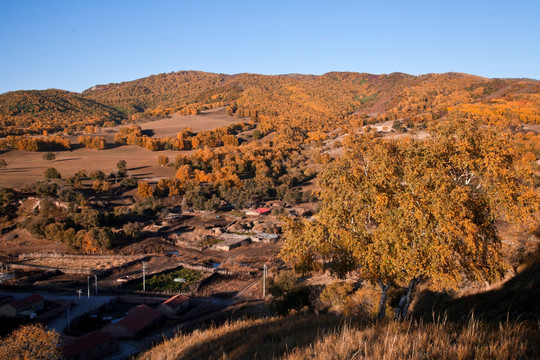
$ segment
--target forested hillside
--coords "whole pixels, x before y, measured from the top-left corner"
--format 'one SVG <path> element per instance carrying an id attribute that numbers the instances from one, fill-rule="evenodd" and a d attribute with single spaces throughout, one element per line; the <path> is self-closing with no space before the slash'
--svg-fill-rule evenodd
<path id="1" fill-rule="evenodd" d="M 464 74 L 452 73 L 415 76 L 399 73 L 384 75 L 332 72 L 320 76 L 308 75 L 280 75 L 274 76 L 251 74 L 226 75 L 192 71 L 181 71 L 172 73 L 155 75 L 129 82 L 95 86 L 79 94 L 56 90 L 11 92 L 0 95 L 0 120 L 2 127 L 2 136 L 47 131 L 77 131 L 88 125 L 113 125 L 124 119 L 133 121 L 141 118 L 178 112 L 188 115 L 197 114 L 206 109 L 225 106 L 230 115 L 249 116 L 271 128 L 278 128 L 284 124 L 307 130 L 329 130 L 345 124 L 359 125 L 399 119 L 410 126 L 424 124 L 447 115 L 449 111 L 465 112 L 477 116 L 495 115 L 530 123 L 540 123 L 540 81 L 524 79 L 490 79 Z"/>
<path id="2" fill-rule="evenodd" d="M 51 132 L 77 128 L 88 125 L 113 126 L 125 118 L 124 114 L 116 109 L 98 102 L 83 97 L 79 94 L 55 89 L 40 91 L 35 90 L 25 91 L 17 91 L 0 94 L 0 136 L 25 134 L 30 133 L 36 134 L 45 131 Z"/>

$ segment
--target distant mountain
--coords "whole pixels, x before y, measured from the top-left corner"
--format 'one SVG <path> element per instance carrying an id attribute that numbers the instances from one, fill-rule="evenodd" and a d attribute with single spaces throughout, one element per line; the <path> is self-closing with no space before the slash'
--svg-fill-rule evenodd
<path id="1" fill-rule="evenodd" d="M 230 115 L 248 116 L 276 127 L 283 125 L 312 129 L 327 130 L 352 120 L 373 123 L 388 120 L 430 121 L 446 114 L 449 107 L 466 104 L 484 104 L 496 99 L 515 99 L 532 95 L 533 113 L 540 107 L 536 97 L 540 96 L 540 81 L 527 79 L 491 79 L 459 73 L 431 74 L 416 76 L 400 73 L 377 75 L 363 73 L 333 72 L 318 76 L 297 74 L 273 75 L 243 74 L 229 75 L 190 71 L 182 71 L 156 75 L 132 81 L 105 85 L 97 85 L 79 94 L 56 90 L 11 92 L 0 95 L 0 118 L 3 125 L 3 135 L 25 131 L 36 132 L 43 129 L 79 128 L 86 124 L 116 123 L 125 119 L 133 120 L 141 117 L 166 114 L 178 111 L 189 114 L 217 106 L 229 106 L 228 111 Z"/>

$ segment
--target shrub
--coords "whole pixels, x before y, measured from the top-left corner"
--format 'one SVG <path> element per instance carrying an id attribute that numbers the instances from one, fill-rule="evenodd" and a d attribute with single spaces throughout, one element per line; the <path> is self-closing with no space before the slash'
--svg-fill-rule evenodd
<path id="1" fill-rule="evenodd" d="M 50 179 L 57 179 L 61 178 L 61 176 L 59 172 L 54 168 L 48 168 L 45 172 L 44 174 L 45 178 Z"/>

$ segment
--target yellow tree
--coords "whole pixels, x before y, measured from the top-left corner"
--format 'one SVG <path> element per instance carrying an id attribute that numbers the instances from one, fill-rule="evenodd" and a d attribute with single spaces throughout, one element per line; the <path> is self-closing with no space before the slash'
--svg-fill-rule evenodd
<path id="1" fill-rule="evenodd" d="M 142 198 L 148 198 L 152 196 L 153 194 L 152 188 L 151 187 L 148 183 L 144 182 L 139 182 L 138 187 L 137 195 L 141 197 Z"/>
<path id="2" fill-rule="evenodd" d="M 24 325 L 13 332 L 13 333 L 0 341 L 0 354 L 2 354 L 2 359 L 8 360 L 31 359 L 36 359 L 51 360 L 62 359 L 62 354 L 60 344 L 60 335 L 53 330 L 49 331 L 41 324 Z"/>
<path id="3" fill-rule="evenodd" d="M 158 156 L 158 166 L 159 164 L 162 168 L 165 164 L 166 166 L 169 162 L 169 160 L 168 156 L 162 154 Z"/>
<path id="4" fill-rule="evenodd" d="M 354 270 L 364 278 L 380 285 L 381 291 L 379 319 L 385 316 L 387 292 L 391 286 L 403 287 L 405 291 L 396 310 L 396 319 L 402 319 L 406 316 L 412 294 L 418 282 L 429 279 L 430 286 L 438 288 L 454 286 L 465 279 L 492 281 L 501 276 L 505 268 L 501 252 L 501 242 L 494 223 L 501 216 L 509 220 L 523 219 L 537 222 L 539 202 L 534 190 L 532 169 L 519 160 L 521 156 L 512 144 L 510 134 L 504 130 L 454 119 L 435 127 L 430 138 L 420 141 L 416 140 L 388 141 L 366 136 L 351 135 L 347 142 L 347 153 L 341 158 L 328 165 L 319 178 L 319 196 L 322 202 L 317 221 L 289 223 L 286 229 L 286 241 L 282 255 L 304 270 L 315 264 L 342 276 Z"/>

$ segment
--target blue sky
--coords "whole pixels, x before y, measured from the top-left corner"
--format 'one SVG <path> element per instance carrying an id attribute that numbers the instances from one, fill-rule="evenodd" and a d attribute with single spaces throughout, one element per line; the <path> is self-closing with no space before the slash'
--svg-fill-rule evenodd
<path id="1" fill-rule="evenodd" d="M 473 1 L 315 1 L 208 1 L 68 0 L 0 0 L 0 93 L 12 90 L 58 88 L 74 91 L 81 91 L 96 84 L 133 80 L 153 74 L 182 70 L 197 70 L 224 73 L 252 72 L 265 74 L 302 73 L 320 74 L 331 71 L 354 71 L 380 74 L 398 71 L 416 75 L 426 73 L 456 71 L 491 77 L 526 77 L 540 79 L 540 1 Z"/>

